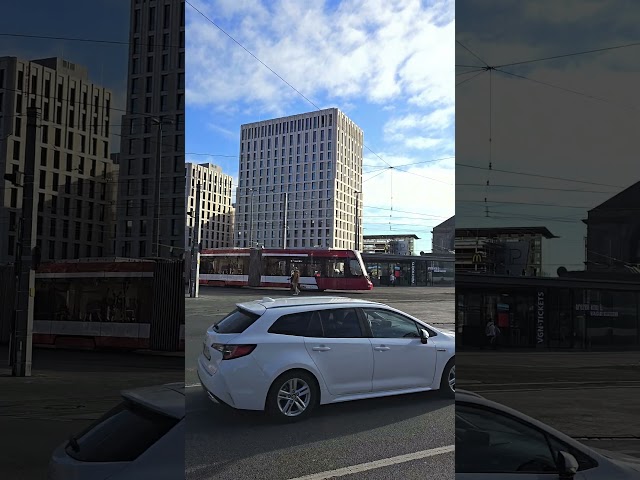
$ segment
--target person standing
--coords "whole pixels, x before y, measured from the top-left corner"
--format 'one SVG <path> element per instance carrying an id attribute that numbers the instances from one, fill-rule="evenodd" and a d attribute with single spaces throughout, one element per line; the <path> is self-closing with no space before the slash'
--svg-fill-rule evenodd
<path id="1" fill-rule="evenodd" d="M 292 287 L 294 296 L 296 296 L 300 293 L 299 286 L 300 276 L 299 271 L 296 267 L 292 274 L 291 279 Z"/>
<path id="2" fill-rule="evenodd" d="M 393 273 L 391 273 L 389 278 L 390 286 L 395 286 L 395 277 Z"/>

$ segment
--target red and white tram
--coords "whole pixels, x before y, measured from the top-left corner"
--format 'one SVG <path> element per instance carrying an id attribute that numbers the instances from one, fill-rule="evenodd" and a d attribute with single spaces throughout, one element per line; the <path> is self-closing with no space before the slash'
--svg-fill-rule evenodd
<path id="1" fill-rule="evenodd" d="M 115 259 L 111 258 L 58 261 L 41 264 L 36 272 L 36 286 L 33 337 L 33 346 L 92 349 L 102 349 L 106 348 L 127 350 L 154 349 L 163 342 L 161 336 L 174 335 L 164 345 L 175 345 L 171 350 L 178 351 L 184 350 L 184 324 L 176 314 L 167 319 L 158 314 L 158 308 L 167 309 L 167 305 L 157 306 L 159 282 L 166 286 L 166 275 L 158 275 L 158 264 L 153 260 Z M 181 277 L 177 292 L 183 296 Z M 179 271 L 183 268 L 181 264 L 172 269 Z"/>
<path id="2" fill-rule="evenodd" d="M 313 290 L 317 291 L 332 290 L 371 290 L 373 286 L 359 252 L 352 250 L 318 249 L 238 249 L 209 249 L 201 251 L 199 281 L 201 285 L 224 286 L 276 287 L 289 288 L 292 271 L 296 268 L 300 271 L 300 290 Z"/>

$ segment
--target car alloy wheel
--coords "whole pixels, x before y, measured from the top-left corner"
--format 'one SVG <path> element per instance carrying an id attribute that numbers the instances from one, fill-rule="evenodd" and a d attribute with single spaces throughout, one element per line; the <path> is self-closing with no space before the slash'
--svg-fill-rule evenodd
<path id="1" fill-rule="evenodd" d="M 279 411 L 284 415 L 288 417 L 295 417 L 300 415 L 306 411 L 311 401 L 311 388 L 303 379 L 293 377 L 287 380 L 279 389 L 277 403 Z"/>
<path id="2" fill-rule="evenodd" d="M 283 374 L 277 379 L 273 383 L 269 391 L 266 401 L 266 412 L 279 421 L 290 422 L 296 422 L 308 417 L 319 403 L 319 389 L 314 377 L 308 372 L 301 370 L 291 370 Z"/>
<path id="3" fill-rule="evenodd" d="M 441 379 L 440 388 L 440 394 L 446 397 L 451 398 L 455 398 L 455 359 L 452 358 L 446 365 L 443 371 Z"/>
<path id="4" fill-rule="evenodd" d="M 449 371 L 448 378 L 448 384 L 451 391 L 455 394 L 455 364 L 454 364 Z"/>

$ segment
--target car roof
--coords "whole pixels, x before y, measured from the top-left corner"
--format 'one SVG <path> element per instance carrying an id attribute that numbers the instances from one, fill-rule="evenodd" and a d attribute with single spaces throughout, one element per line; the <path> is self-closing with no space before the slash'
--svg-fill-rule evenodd
<path id="1" fill-rule="evenodd" d="M 304 296 L 302 297 L 290 297 L 276 298 L 264 297 L 261 299 L 236 304 L 236 307 L 261 315 L 270 309 L 289 307 L 308 307 L 333 305 L 340 306 L 363 306 L 365 305 L 386 306 L 381 303 L 347 297 L 311 296 Z"/>
<path id="2" fill-rule="evenodd" d="M 159 413 L 170 416 L 177 419 L 182 419 L 185 415 L 185 383 L 175 383 L 127 390 L 121 392 L 122 397 L 132 402 Z"/>

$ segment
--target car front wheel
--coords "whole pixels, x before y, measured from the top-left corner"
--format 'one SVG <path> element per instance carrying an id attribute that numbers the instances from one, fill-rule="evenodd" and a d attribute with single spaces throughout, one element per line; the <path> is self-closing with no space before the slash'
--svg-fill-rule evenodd
<path id="1" fill-rule="evenodd" d="M 455 359 L 452 358 L 447 364 L 444 369 L 441 380 L 440 392 L 447 397 L 451 398 L 455 398 Z"/>
<path id="2" fill-rule="evenodd" d="M 284 373 L 272 384 L 267 397 L 266 408 L 266 412 L 271 416 L 282 422 L 294 422 L 302 420 L 308 417 L 315 408 L 319 400 L 319 392 L 314 378 L 306 372 L 297 370 Z"/>

